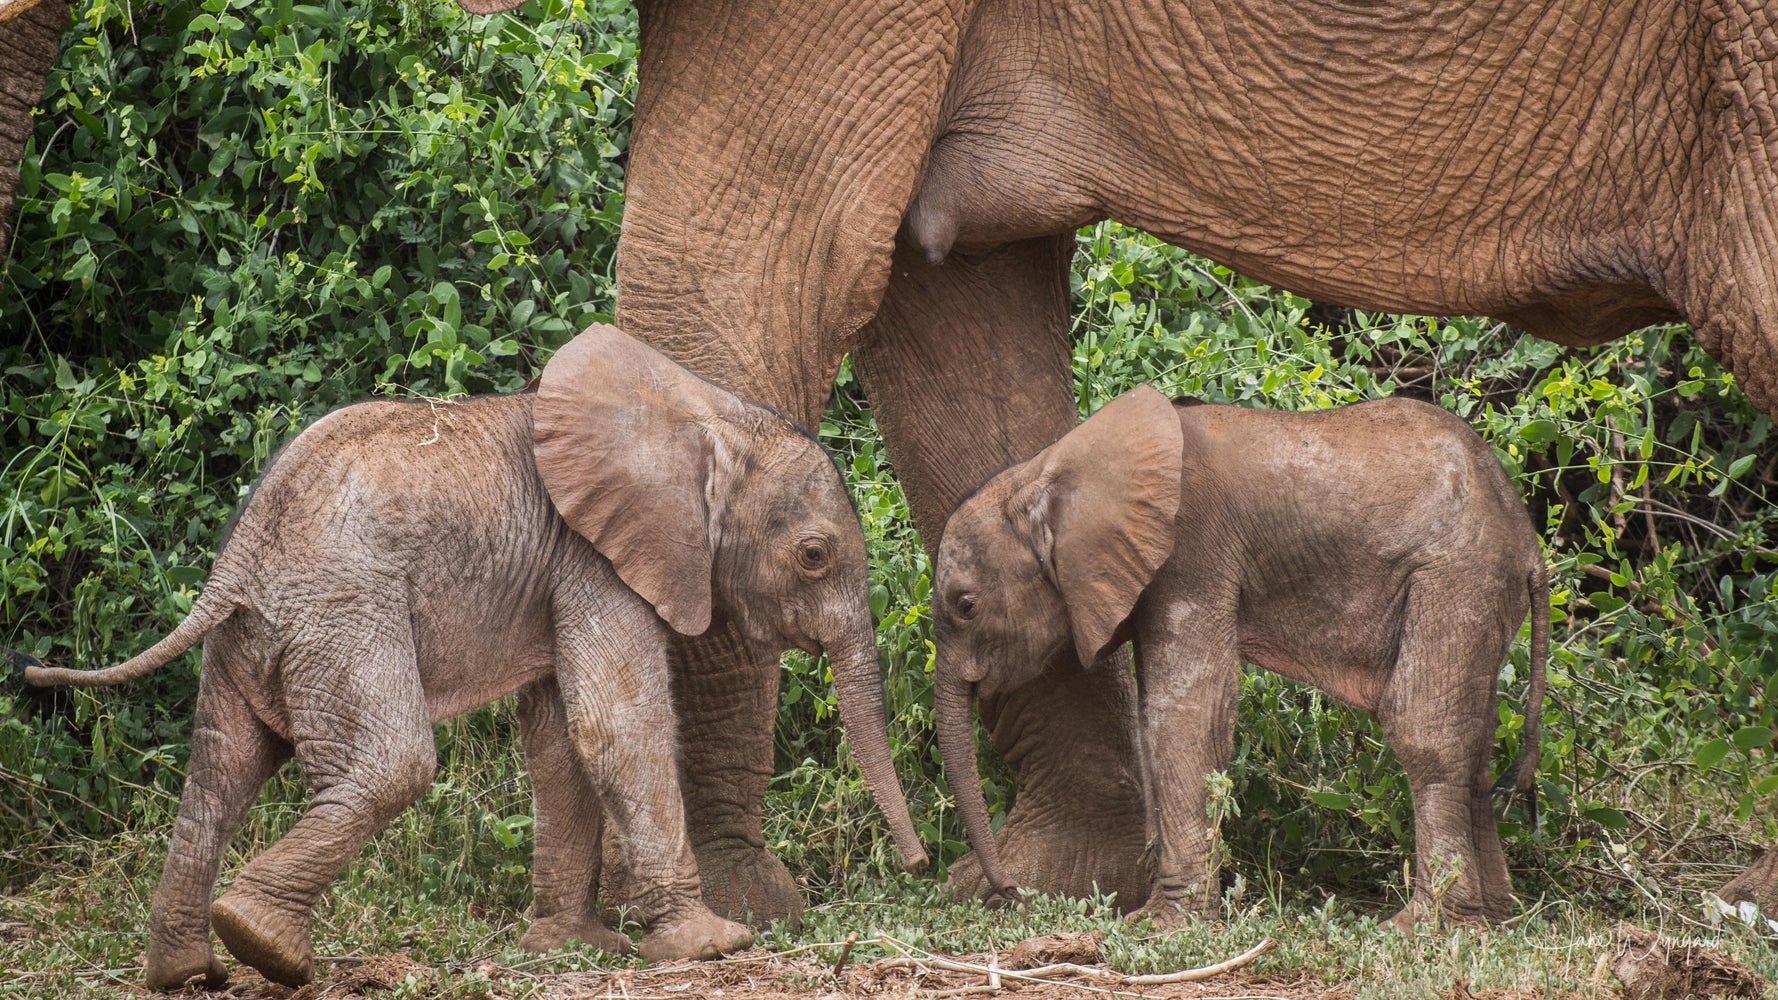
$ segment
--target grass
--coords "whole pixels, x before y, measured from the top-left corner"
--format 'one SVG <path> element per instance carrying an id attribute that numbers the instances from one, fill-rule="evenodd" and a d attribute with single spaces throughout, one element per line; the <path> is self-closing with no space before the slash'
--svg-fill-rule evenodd
<path id="1" fill-rule="evenodd" d="M 958 955 L 1008 948 L 1026 936 L 1061 931 L 1104 930 L 1106 964 L 1134 975 L 1207 965 L 1242 952 L 1269 935 L 1279 946 L 1249 969 L 1253 977 L 1346 986 L 1358 998 L 1438 997 L 1461 989 L 1547 995 L 1613 996 L 1616 981 L 1596 975 L 1599 958 L 1610 951 L 1612 917 L 1563 901 L 1545 901 L 1504 926 L 1484 931 L 1465 927 L 1408 938 L 1378 923 L 1387 910 L 1299 892 L 1269 893 L 1229 906 L 1225 920 L 1167 933 L 1124 922 L 1106 900 L 1033 899 L 1021 912 L 995 911 L 955 901 L 935 882 L 902 877 L 860 881 L 849 898 L 811 907 L 799 929 L 777 925 L 761 935 L 761 945 L 776 950 L 807 947 L 823 965 L 832 965 L 848 932 L 861 937 L 851 961 L 859 966 L 894 953 L 870 940 L 881 934 L 929 951 Z M 405 834 L 393 830 L 344 877 L 318 915 L 316 947 L 322 957 L 405 953 L 431 969 L 413 982 L 405 996 L 542 997 L 561 976 L 638 965 L 639 961 L 570 950 L 539 958 L 511 950 L 524 922 L 520 907 L 481 900 L 470 885 L 423 894 L 391 876 L 390 862 Z M 79 846 L 83 857 L 49 869 L 38 881 L 0 899 L 0 996 L 130 997 L 141 993 L 138 960 L 163 837 L 132 834 Z M 1778 977 L 1778 950 L 1732 923 L 1707 936 L 1708 943 L 1768 977 Z M 1664 932 L 1684 936 L 1691 929 L 1668 926 Z"/>
<path id="2" fill-rule="evenodd" d="M 1337 984 L 1359 998 L 1433 997 L 1492 990 L 1539 995 L 1615 996 L 1615 980 L 1596 977 L 1596 964 L 1611 947 L 1611 928 L 1621 912 L 1598 893 L 1521 895 L 1522 912 L 1506 925 L 1486 931 L 1464 928 L 1407 938 L 1379 924 L 1401 903 L 1406 876 L 1395 857 L 1394 876 L 1359 899 L 1327 894 L 1304 877 L 1237 856 L 1231 866 L 1240 879 L 1225 899 L 1224 920 L 1170 933 L 1125 924 L 1108 901 L 1037 897 L 1020 911 L 991 911 L 952 899 L 936 880 L 856 869 L 820 886 L 800 927 L 774 925 L 759 942 L 772 950 L 801 948 L 829 967 L 848 932 L 860 935 L 854 966 L 891 954 L 872 939 L 884 934 L 916 947 L 957 956 L 1005 948 L 1034 933 L 1103 930 L 1107 964 L 1134 975 L 1193 967 L 1232 957 L 1270 935 L 1279 946 L 1247 971 L 1255 981 L 1295 983 L 1284 992 Z M 325 972 L 329 958 L 406 954 L 425 967 L 393 988 L 393 996 L 512 998 L 548 996 L 608 969 L 638 966 L 639 961 L 570 950 L 541 958 L 512 950 L 527 920 L 529 843 L 528 790 L 512 733 L 511 707 L 501 706 L 443 726 L 440 778 L 425 797 L 374 840 L 340 879 L 317 912 L 315 946 Z M 116 997 L 141 995 L 139 959 L 146 940 L 147 915 L 171 823 L 156 820 L 107 839 L 12 847 L 4 856 L 14 870 L 36 872 L 0 897 L 0 996 Z M 1634 913 L 1641 923 L 1671 936 L 1703 939 L 1768 977 L 1778 977 L 1778 948 L 1734 919 L 1710 929 L 1703 908 L 1668 895 Z M 288 771 L 269 787 L 234 843 L 223 881 L 295 820 L 302 798 Z M 808 817 L 782 808 L 769 815 L 768 843 L 788 843 Z M 792 968 L 776 989 L 819 995 L 832 989 Z M 1521 887 L 1549 882 L 1520 855 Z M 171 801 L 148 810 L 170 818 Z"/>

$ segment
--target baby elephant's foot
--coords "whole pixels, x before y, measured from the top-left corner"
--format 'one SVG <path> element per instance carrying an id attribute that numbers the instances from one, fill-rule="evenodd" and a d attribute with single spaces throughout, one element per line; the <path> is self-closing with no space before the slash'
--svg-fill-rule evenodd
<path id="1" fill-rule="evenodd" d="M 145 961 L 145 984 L 152 990 L 171 992 L 182 989 L 195 978 L 202 977 L 202 987 L 209 989 L 219 989 L 227 983 L 227 971 L 206 941 L 179 948 L 163 946 L 151 939 Z"/>
<path id="2" fill-rule="evenodd" d="M 582 945 L 615 955 L 629 954 L 634 948 L 627 936 L 606 926 L 593 916 L 584 914 L 570 915 L 559 914 L 533 921 L 519 942 L 520 950 L 537 953 L 558 950 L 578 941 Z"/>
<path id="3" fill-rule="evenodd" d="M 651 962 L 659 962 L 686 959 L 708 960 L 749 947 L 753 941 L 753 933 L 744 926 L 721 917 L 700 905 L 683 917 L 657 919 L 643 939 L 639 949 L 641 956 Z"/>
<path id="4" fill-rule="evenodd" d="M 271 904 L 247 893 L 235 891 L 212 903 L 211 914 L 214 931 L 235 958 L 259 971 L 268 980 L 291 987 L 301 986 L 313 978 L 313 961 L 309 922 L 306 913 L 299 914 Z"/>

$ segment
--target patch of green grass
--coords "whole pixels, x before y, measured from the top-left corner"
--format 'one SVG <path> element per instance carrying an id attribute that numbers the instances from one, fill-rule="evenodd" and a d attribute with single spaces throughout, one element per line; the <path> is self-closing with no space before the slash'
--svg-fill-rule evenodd
<path id="1" fill-rule="evenodd" d="M 811 906 L 798 928 L 778 923 L 760 935 L 760 945 L 777 951 L 828 944 L 811 950 L 823 963 L 832 964 L 849 932 L 860 938 L 850 961 L 858 966 L 896 953 L 873 940 L 884 935 L 916 949 L 957 956 L 1009 949 L 1026 936 L 1064 931 L 1104 930 L 1106 965 L 1131 974 L 1167 972 L 1222 962 L 1271 936 L 1278 946 L 1248 969 L 1257 976 L 1347 986 L 1357 998 L 1440 997 L 1462 987 L 1550 995 L 1615 996 L 1615 980 L 1594 978 L 1599 957 L 1611 950 L 1612 917 L 1562 901 L 1533 906 L 1503 927 L 1458 928 L 1407 937 L 1379 923 L 1389 908 L 1277 891 L 1226 899 L 1224 919 L 1162 933 L 1146 923 L 1127 924 L 1108 899 L 1074 900 L 1038 895 L 1016 910 L 988 910 L 974 902 L 957 902 L 934 880 L 900 876 L 856 880 L 849 897 Z M 571 950 L 536 957 L 512 950 L 523 922 L 522 908 L 500 899 L 480 900 L 474 883 L 415 893 L 403 859 L 414 830 L 397 828 L 385 833 L 342 878 L 317 916 L 316 947 L 325 973 L 330 958 L 405 953 L 433 970 L 396 989 L 392 996 L 526 997 L 541 994 L 564 975 L 640 965 L 639 961 Z M 110 997 L 140 995 L 139 956 L 164 837 L 129 835 L 68 847 L 38 880 L 0 899 L 0 996 Z M 1778 977 L 1778 952 L 1767 941 L 1730 922 L 1701 938 L 1767 977 Z M 442 849 L 453 831 L 423 823 L 427 845 Z M 1695 936 L 1699 929 L 1676 923 L 1659 929 L 1672 936 Z M 1259 873 L 1255 883 L 1277 885 L 1276 873 Z"/>

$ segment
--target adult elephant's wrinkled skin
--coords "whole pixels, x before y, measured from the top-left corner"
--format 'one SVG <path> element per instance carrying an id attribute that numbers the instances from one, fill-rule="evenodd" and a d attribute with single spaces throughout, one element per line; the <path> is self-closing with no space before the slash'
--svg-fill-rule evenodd
<path id="1" fill-rule="evenodd" d="M 56 58 L 59 34 L 69 25 L 70 8 L 66 0 L 0 0 L 0 260 L 4 260 L 11 224 L 11 212 L 18 181 L 18 169 L 24 146 L 36 125 L 31 111 L 44 96 L 47 71 Z"/>

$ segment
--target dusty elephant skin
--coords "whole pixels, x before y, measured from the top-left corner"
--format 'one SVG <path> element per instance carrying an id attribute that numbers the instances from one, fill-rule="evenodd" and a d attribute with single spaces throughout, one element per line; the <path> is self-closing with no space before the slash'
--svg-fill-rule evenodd
<path id="1" fill-rule="evenodd" d="M 961 506 L 948 522 L 935 569 L 935 710 L 941 752 L 971 841 L 995 890 L 1012 890 L 990 830 L 976 769 L 971 699 L 1042 682 L 1031 668 L 1069 645 L 1087 663 L 1113 642 L 1134 639 L 1141 741 L 1158 869 L 1144 909 L 1162 924 L 1216 912 L 1204 778 L 1230 761 L 1242 659 L 1309 684 L 1374 713 L 1410 780 L 1415 810 L 1416 876 L 1410 902 L 1395 919 L 1402 927 L 1430 914 L 1498 922 L 1511 914 L 1511 890 L 1492 810 L 1488 765 L 1495 726 L 1495 678 L 1528 608 L 1532 611 L 1531 684 L 1522 762 L 1503 783 L 1528 792 L 1536 767 L 1549 608 L 1540 548 L 1523 505 L 1490 449 L 1458 418 L 1421 402 L 1382 400 L 1324 412 L 1288 413 L 1223 406 L 1174 404 L 1145 386 L 1114 401 L 1037 457 L 997 475 Z M 1454 865 L 1460 873 L 1440 898 L 1430 883 Z"/>
<path id="2" fill-rule="evenodd" d="M 1563 342 L 1597 342 L 1658 318 L 1682 316 L 1768 413 L 1778 406 L 1778 203 L 1778 9 L 1752 0 L 1690 0 L 1347 4 L 1014 0 L 814 0 L 796 3 L 646 3 L 618 273 L 619 322 L 709 379 L 813 425 L 843 354 L 851 350 L 917 523 L 930 549 L 960 498 L 998 469 L 1030 457 L 1073 425 L 1067 268 L 1074 226 L 1107 217 L 1139 225 L 1250 275 L 1323 300 L 1371 309 L 1491 313 Z M 1019 800 L 997 836 L 1022 885 L 1068 892 L 1146 884 L 1135 763 L 1133 693 L 1121 684 L 1087 685 L 1064 648 L 1045 682 L 982 701 L 993 740 L 1018 770 Z M 758 820 L 769 771 L 776 665 L 735 656 L 733 642 L 686 643 L 674 651 L 676 686 L 720 673 L 723 693 L 684 715 L 688 807 L 699 857 L 740 885 L 776 887 L 730 906 L 795 905 L 782 869 L 763 852 Z M 968 858 L 954 868 L 965 888 L 981 885 Z"/>
<path id="3" fill-rule="evenodd" d="M 211 923 L 230 952 L 274 981 L 295 985 L 312 977 L 311 908 L 365 841 L 426 789 L 435 767 L 432 724 L 521 689 L 521 729 L 536 796 L 539 871 L 534 921 L 523 945 L 548 949 L 575 938 L 609 951 L 627 951 L 628 939 L 600 925 L 593 904 L 601 807 L 608 811 L 648 933 L 640 950 L 649 959 L 715 956 L 750 944 L 752 933 L 705 908 L 677 781 L 667 639 L 727 622 L 762 656 L 791 647 L 828 652 L 852 748 L 910 866 L 925 861 L 889 759 L 862 535 L 838 471 L 820 446 L 778 415 L 714 388 L 613 328 L 593 326 L 552 357 L 536 393 L 437 403 L 364 402 L 325 416 L 287 445 L 255 488 L 188 619 L 152 650 L 104 672 L 28 667 L 31 684 L 114 685 L 142 675 L 205 639 L 189 776 L 151 918 L 146 977 L 153 988 L 176 988 L 198 975 L 214 986 L 226 976 L 208 941 Z M 220 900 L 210 903 L 221 855 L 261 785 L 294 753 L 312 798 L 297 826 L 251 862 Z"/>
<path id="4" fill-rule="evenodd" d="M 5 259 L 14 196 L 17 188 L 19 163 L 25 144 L 36 125 L 31 110 L 44 96 L 47 71 L 56 58 L 59 35 L 69 25 L 70 9 L 66 0 L 0 0 L 0 262 Z"/>

